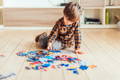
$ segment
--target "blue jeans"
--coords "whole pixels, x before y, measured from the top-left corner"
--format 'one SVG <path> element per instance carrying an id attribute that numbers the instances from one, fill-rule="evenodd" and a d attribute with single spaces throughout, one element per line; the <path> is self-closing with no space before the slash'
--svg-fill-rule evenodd
<path id="1" fill-rule="evenodd" d="M 39 39 L 38 43 L 38 47 L 43 48 L 41 49 L 46 49 L 48 45 L 48 36 L 44 37 L 46 38 Z M 59 50 L 63 49 L 61 41 L 55 40 L 52 45 L 52 49 L 55 50 Z"/>

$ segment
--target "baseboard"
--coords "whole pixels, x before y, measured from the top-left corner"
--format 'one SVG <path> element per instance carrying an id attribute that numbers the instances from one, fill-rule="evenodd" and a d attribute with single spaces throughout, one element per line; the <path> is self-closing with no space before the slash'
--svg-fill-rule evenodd
<path id="1" fill-rule="evenodd" d="M 94 25 L 90 24 L 92 25 L 81 25 L 81 28 L 117 28 L 117 25 L 116 24 L 108 25 Z"/>
<path id="2" fill-rule="evenodd" d="M 47 29 L 48 30 L 53 28 L 51 27 L 44 27 L 40 26 L 32 27 L 19 27 L 15 26 L 11 27 L 3 26 L 1 24 L 0 29 L 14 30 L 43 30 Z M 82 25 L 79 27 L 84 29 L 85 28 L 117 28 L 117 25 Z"/>
<path id="3" fill-rule="evenodd" d="M 14 30 L 46 30 L 47 29 L 48 30 L 53 28 L 51 27 L 3 27 L 1 28 L 0 29 L 1 29 Z"/>

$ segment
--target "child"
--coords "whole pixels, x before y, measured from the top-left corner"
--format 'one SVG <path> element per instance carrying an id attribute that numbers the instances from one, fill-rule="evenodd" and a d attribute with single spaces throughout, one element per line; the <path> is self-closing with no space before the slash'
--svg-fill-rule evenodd
<path id="1" fill-rule="evenodd" d="M 52 30 L 49 36 L 48 37 L 46 32 L 45 34 L 45 32 L 39 35 L 35 38 L 36 43 L 40 46 L 39 47 L 43 48 L 47 48 L 49 50 L 54 49 L 52 50 L 57 49 L 63 49 L 73 47 L 71 46 L 75 45 L 75 53 L 79 54 L 82 52 L 80 52 L 81 36 L 80 32 L 78 28 L 79 27 L 80 15 L 80 7 L 78 3 L 70 2 L 65 6 L 65 7 L 63 11 L 64 15 L 64 16 L 57 21 Z"/>

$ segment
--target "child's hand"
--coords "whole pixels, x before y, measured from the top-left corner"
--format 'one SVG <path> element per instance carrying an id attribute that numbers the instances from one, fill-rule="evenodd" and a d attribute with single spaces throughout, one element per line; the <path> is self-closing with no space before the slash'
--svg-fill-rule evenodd
<path id="1" fill-rule="evenodd" d="M 85 54 L 79 50 L 81 49 L 77 49 L 76 51 L 75 49 L 75 54 Z"/>
<path id="2" fill-rule="evenodd" d="M 49 43 L 47 47 L 48 50 L 52 50 L 52 43 Z"/>

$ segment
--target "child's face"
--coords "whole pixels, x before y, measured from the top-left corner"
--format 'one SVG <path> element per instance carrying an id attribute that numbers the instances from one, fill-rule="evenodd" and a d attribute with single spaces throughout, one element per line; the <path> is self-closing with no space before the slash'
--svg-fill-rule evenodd
<path id="1" fill-rule="evenodd" d="M 69 21 L 64 15 L 64 24 L 66 25 L 70 25 L 74 23 L 75 22 Z"/>

